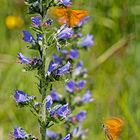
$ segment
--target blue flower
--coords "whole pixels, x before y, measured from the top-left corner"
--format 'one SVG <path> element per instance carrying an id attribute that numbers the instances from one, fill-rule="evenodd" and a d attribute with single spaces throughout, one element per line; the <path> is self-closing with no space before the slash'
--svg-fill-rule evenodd
<path id="1" fill-rule="evenodd" d="M 32 22 L 34 27 L 39 27 L 41 24 L 41 18 L 38 16 L 34 17 L 31 17 Z"/>
<path id="2" fill-rule="evenodd" d="M 56 55 L 54 53 L 52 57 L 53 57 L 53 60 L 54 62 L 59 64 L 62 63 L 62 59 Z"/>
<path id="3" fill-rule="evenodd" d="M 51 131 L 47 129 L 46 132 L 47 137 L 51 138 L 52 139 L 57 139 L 58 138 L 58 134 L 53 131 Z"/>
<path id="4" fill-rule="evenodd" d="M 61 117 L 66 118 L 69 112 L 68 105 L 69 104 L 64 104 L 66 105 L 62 105 L 57 111 L 57 115 Z"/>
<path id="5" fill-rule="evenodd" d="M 86 48 L 93 45 L 94 44 L 93 39 L 93 35 L 88 34 L 87 36 L 83 38 L 79 43 L 78 41 L 78 45 Z"/>
<path id="6" fill-rule="evenodd" d="M 69 1 L 71 0 L 58 0 L 60 4 L 62 4 L 66 6 L 68 6 L 72 4 L 73 3 Z"/>
<path id="7" fill-rule="evenodd" d="M 76 138 L 85 139 L 87 130 L 82 130 L 81 125 L 78 125 L 77 127 L 73 129 L 72 134 L 73 137 Z"/>
<path id="8" fill-rule="evenodd" d="M 65 87 L 68 92 L 73 93 L 75 89 L 75 81 L 70 81 L 68 82 L 67 82 Z"/>
<path id="9" fill-rule="evenodd" d="M 78 27 L 80 27 L 85 24 L 90 17 L 91 16 L 87 16 L 85 17 L 79 22 Z"/>
<path id="10" fill-rule="evenodd" d="M 69 52 L 69 58 L 74 59 L 78 58 L 78 50 L 75 49 L 71 49 Z"/>
<path id="11" fill-rule="evenodd" d="M 63 140 L 70 140 L 70 134 L 67 134 L 64 138 L 60 139 Z"/>
<path id="12" fill-rule="evenodd" d="M 23 33 L 23 40 L 26 42 L 32 43 L 34 40 L 33 36 L 28 32 L 30 31 L 24 30 Z"/>
<path id="13" fill-rule="evenodd" d="M 43 25 L 47 27 L 47 26 L 52 25 L 53 21 L 52 19 L 49 19 L 46 21 L 45 22 Z"/>
<path id="14" fill-rule="evenodd" d="M 82 122 L 86 117 L 86 111 L 82 111 L 78 113 L 75 117 L 78 122 Z"/>
<path id="15" fill-rule="evenodd" d="M 81 70 L 83 66 L 83 62 L 81 61 L 80 60 L 77 64 L 76 68 Z"/>
<path id="16" fill-rule="evenodd" d="M 53 103 L 52 98 L 49 94 L 46 98 L 46 108 L 49 109 L 52 104 Z"/>
<path id="17" fill-rule="evenodd" d="M 57 110 L 63 105 L 57 105 L 53 107 L 50 111 L 50 116 L 53 117 L 57 116 Z"/>
<path id="18" fill-rule="evenodd" d="M 50 94 L 50 96 L 51 96 L 53 101 L 60 101 L 61 100 L 60 95 L 55 91 L 57 90 L 52 90 Z"/>
<path id="19" fill-rule="evenodd" d="M 76 89 L 80 90 L 81 89 L 85 86 L 86 82 L 85 80 L 80 80 L 76 85 Z"/>
<path id="20" fill-rule="evenodd" d="M 57 69 L 56 74 L 56 75 L 60 75 L 68 73 L 68 72 L 70 69 L 70 64 L 71 63 L 67 62 L 68 63 L 63 66 Z"/>
<path id="21" fill-rule="evenodd" d="M 61 51 L 65 58 L 68 59 L 74 59 L 78 58 L 78 50 L 76 49 L 71 49 L 70 51 L 64 50 Z"/>
<path id="22" fill-rule="evenodd" d="M 18 53 L 18 59 L 20 60 L 20 64 L 30 64 L 31 63 L 31 59 L 23 55 L 21 54 L 23 53 Z"/>
<path id="23" fill-rule="evenodd" d="M 72 81 L 67 82 L 65 88 L 68 92 L 72 93 L 76 90 L 80 90 L 85 86 L 86 82 L 85 80 L 80 80 L 80 81 L 76 83 L 76 82 L 72 80 Z"/>
<path id="24" fill-rule="evenodd" d="M 52 74 L 50 73 L 57 69 L 60 64 L 62 61 L 62 59 L 55 55 L 53 55 L 53 60 L 49 63 L 48 70 L 48 75 Z"/>
<path id="25" fill-rule="evenodd" d="M 26 134 L 22 128 L 18 127 L 19 128 L 14 128 L 13 135 L 14 138 L 17 139 L 25 139 L 26 138 Z"/>
<path id="26" fill-rule="evenodd" d="M 59 32 L 58 37 L 58 39 L 67 39 L 71 38 L 74 32 L 73 32 L 72 28 L 65 27 L 65 25 L 64 25 L 57 31 Z"/>
<path id="27" fill-rule="evenodd" d="M 81 100 L 82 103 L 87 103 L 93 101 L 91 92 L 89 90 L 87 91 L 86 92 L 83 96 Z"/>
<path id="28" fill-rule="evenodd" d="M 31 101 L 35 98 L 34 96 L 30 96 L 22 91 L 18 90 L 16 91 L 15 92 L 14 97 L 16 102 L 19 104 L 25 104 Z"/>

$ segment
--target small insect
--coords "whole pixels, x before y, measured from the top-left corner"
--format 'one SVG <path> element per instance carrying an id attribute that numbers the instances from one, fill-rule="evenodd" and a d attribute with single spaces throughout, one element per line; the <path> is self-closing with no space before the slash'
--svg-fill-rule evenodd
<path id="1" fill-rule="evenodd" d="M 59 23 L 63 24 L 67 24 L 69 27 L 73 27 L 78 25 L 82 19 L 84 19 L 87 15 L 88 17 L 88 11 L 84 10 L 74 10 L 69 6 L 65 7 L 53 8 L 51 11 L 52 14 L 57 18 L 58 18 Z"/>
<path id="2" fill-rule="evenodd" d="M 123 120 L 119 118 L 115 117 L 111 117 L 113 118 L 110 118 L 104 121 L 104 123 L 102 125 L 103 129 L 105 133 L 106 138 L 109 140 L 114 140 L 118 138 L 121 132 L 122 128 L 122 127 L 124 124 Z"/>

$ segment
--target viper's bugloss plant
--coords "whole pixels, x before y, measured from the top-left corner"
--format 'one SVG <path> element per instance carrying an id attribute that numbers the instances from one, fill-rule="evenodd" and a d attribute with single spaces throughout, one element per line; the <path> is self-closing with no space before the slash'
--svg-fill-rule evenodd
<path id="1" fill-rule="evenodd" d="M 13 137 L 16 139 L 22 139 L 33 140 L 37 139 L 46 140 L 44 139 L 53 140 L 65 140 L 80 139 L 84 138 L 86 134 L 86 130 L 82 129 L 82 122 L 86 119 L 86 115 L 87 111 L 82 110 L 76 114 L 74 112 L 76 109 L 92 101 L 93 101 L 92 94 L 90 90 L 85 88 L 88 81 L 86 81 L 87 74 L 87 70 L 83 66 L 82 60 L 79 60 L 79 50 L 88 50 L 90 46 L 93 46 L 93 36 L 89 34 L 84 36 L 80 32 L 82 28 L 86 22 L 89 18 L 89 16 L 85 16 L 78 21 L 76 26 L 72 27 L 68 26 L 67 22 L 61 26 L 57 27 L 55 23 L 48 14 L 51 7 L 55 7 L 66 8 L 71 6 L 72 2 L 69 0 L 24 0 L 28 8 L 28 14 L 32 15 L 31 20 L 32 23 L 31 28 L 33 30 L 34 34 L 27 30 L 23 30 L 23 41 L 28 42 L 28 48 L 36 51 L 38 55 L 32 58 L 24 55 L 19 52 L 18 55 L 19 63 L 24 65 L 25 70 L 28 71 L 34 70 L 38 79 L 38 95 L 32 96 L 30 92 L 26 93 L 21 90 L 16 90 L 14 94 L 14 99 L 18 106 L 23 107 L 28 106 L 37 119 L 39 127 L 41 138 L 38 138 L 28 132 L 26 132 L 23 128 L 19 127 L 14 128 L 13 133 Z M 60 80 L 59 84 L 63 85 L 63 89 L 65 92 L 63 95 L 58 92 L 54 84 Z M 62 130 L 66 130 L 63 132 L 55 132 L 50 128 L 53 126 L 61 123 Z M 46 53 L 48 50 L 53 48 L 55 53 L 51 56 L 47 56 Z M 51 58 L 51 62 L 46 62 L 49 60 L 48 57 Z M 39 100 L 39 96 L 41 96 L 41 100 Z"/>

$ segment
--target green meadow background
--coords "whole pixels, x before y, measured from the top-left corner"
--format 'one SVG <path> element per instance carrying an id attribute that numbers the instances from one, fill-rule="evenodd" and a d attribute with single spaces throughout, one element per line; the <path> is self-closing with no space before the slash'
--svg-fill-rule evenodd
<path id="1" fill-rule="evenodd" d="M 92 90 L 95 101 L 85 106 L 88 111 L 87 119 L 84 122 L 84 128 L 88 128 L 88 135 L 87 140 L 106 140 L 101 125 L 104 119 L 114 116 L 122 118 L 125 124 L 120 139 L 123 140 L 140 140 L 140 35 L 140 0 L 75 0 L 74 7 L 78 9 L 85 9 L 89 11 L 91 18 L 85 26 L 83 30 L 84 34 L 90 33 L 94 35 L 95 45 L 90 48 L 88 52 L 81 52 L 80 55 L 84 62 L 84 66 L 88 68 L 88 87 Z M 24 109 L 17 108 L 13 98 L 14 89 L 19 89 L 31 94 L 37 95 L 37 89 L 35 85 L 37 81 L 34 77 L 35 73 L 23 71 L 23 66 L 17 63 L 17 52 L 21 52 L 27 56 L 34 55 L 34 52 L 26 48 L 27 44 L 22 41 L 20 33 L 24 29 L 29 29 L 30 21 L 30 17 L 26 13 L 26 8 L 22 2 L 22 0 L 0 0 L 0 140 L 8 140 L 12 139 L 11 134 L 14 126 L 21 126 L 28 132 L 30 132 L 38 136 L 38 128 L 37 121 L 28 108 L 22 108 Z M 9 29 L 6 27 L 5 20 L 10 15 L 18 15 L 23 19 L 24 23 L 22 27 L 18 28 Z"/>

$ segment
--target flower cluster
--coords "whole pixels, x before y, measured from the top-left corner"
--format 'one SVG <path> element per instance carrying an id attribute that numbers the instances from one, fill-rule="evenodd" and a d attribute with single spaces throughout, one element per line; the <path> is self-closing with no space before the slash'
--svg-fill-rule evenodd
<path id="1" fill-rule="evenodd" d="M 46 16 L 49 11 L 48 9 L 55 6 L 59 6 L 65 8 L 69 7 L 73 3 L 69 0 L 61 0 L 51 1 L 29 0 L 25 0 L 28 6 L 28 10 L 29 14 L 35 14 L 31 17 L 32 27 L 34 33 L 29 32 L 27 29 L 22 32 L 23 35 L 22 40 L 28 43 L 28 48 L 37 51 L 39 55 L 35 57 L 28 57 L 19 52 L 18 55 L 18 59 L 19 63 L 24 65 L 26 71 L 33 70 L 36 72 L 38 80 L 38 91 L 41 97 L 41 100 L 39 100 L 38 95 L 34 96 L 28 94 L 20 90 L 16 90 L 14 94 L 14 99 L 18 106 L 22 107 L 26 106 L 30 107 L 31 112 L 38 118 L 39 127 L 40 129 L 41 139 L 45 140 L 46 136 L 50 140 L 69 140 L 72 138 L 76 138 L 80 139 L 85 137 L 87 131 L 82 128 L 82 122 L 86 119 L 86 115 L 87 111 L 82 110 L 76 114 L 74 113 L 75 109 L 92 101 L 93 101 L 92 94 L 90 90 L 86 86 L 87 80 L 86 82 L 87 71 L 84 67 L 82 60 L 79 60 L 80 53 L 79 50 L 85 50 L 89 49 L 89 47 L 94 45 L 93 36 L 89 34 L 84 37 L 80 32 L 82 27 L 86 22 L 89 18 L 89 16 L 84 17 L 77 23 L 75 27 L 71 27 L 66 24 L 56 28 L 53 20 Z M 34 136 L 28 133 L 20 127 L 15 127 L 13 133 L 14 139 L 28 139 L 32 140 L 39 139 Z M 51 127 L 58 124 L 60 121 L 65 132 L 56 132 L 50 129 Z M 59 93 L 55 84 L 56 81 L 62 82 L 64 93 Z M 46 52 L 48 49 L 52 49 L 52 46 L 55 50 L 52 56 L 46 56 Z M 48 57 L 50 59 L 45 59 Z"/>

